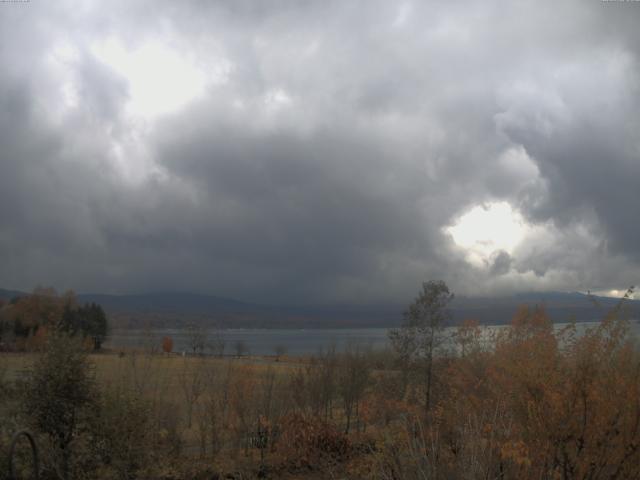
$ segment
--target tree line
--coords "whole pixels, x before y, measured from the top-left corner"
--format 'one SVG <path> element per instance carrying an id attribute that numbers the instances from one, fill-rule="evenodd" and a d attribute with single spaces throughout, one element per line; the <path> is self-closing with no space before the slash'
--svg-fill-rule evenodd
<path id="1" fill-rule="evenodd" d="M 38 287 L 29 295 L 12 298 L 9 302 L 0 303 L 0 350 L 13 350 L 17 351 L 34 350 L 42 347 L 46 342 L 46 337 L 53 331 L 62 331 L 71 336 L 77 336 L 83 339 L 88 347 L 96 351 L 100 350 L 108 332 L 108 321 L 104 311 L 100 305 L 94 303 L 80 304 L 72 290 L 59 295 L 53 288 L 44 288 Z"/>

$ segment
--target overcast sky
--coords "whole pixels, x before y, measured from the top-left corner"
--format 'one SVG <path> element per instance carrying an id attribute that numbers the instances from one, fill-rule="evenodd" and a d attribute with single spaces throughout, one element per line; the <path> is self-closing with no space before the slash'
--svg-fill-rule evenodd
<path id="1" fill-rule="evenodd" d="M 622 290 L 640 279 L 640 2 L 582 0 L 493 2 L 295 1 L 33 1 L 25 3 L 0 3 L 0 288 L 32 289 L 37 283 L 84 292 L 194 291 L 270 303 L 400 302 L 413 297 L 424 279 L 444 279 L 457 294 L 489 295 L 534 290 Z"/>

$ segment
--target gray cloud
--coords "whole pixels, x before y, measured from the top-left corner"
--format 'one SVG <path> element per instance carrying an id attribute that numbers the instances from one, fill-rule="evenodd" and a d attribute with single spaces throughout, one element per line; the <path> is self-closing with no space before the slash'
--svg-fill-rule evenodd
<path id="1" fill-rule="evenodd" d="M 330 302 L 406 301 L 425 278 L 445 278 L 458 293 L 481 294 L 532 289 L 619 289 L 637 281 L 640 270 L 640 230 L 633 213 L 639 202 L 640 159 L 638 58 L 640 7 L 630 2 L 566 2 L 559 4 L 468 2 L 463 4 L 370 2 L 113 2 L 107 10 L 97 2 L 11 5 L 0 6 L 0 59 L 4 67 L 0 80 L 0 286 L 28 289 L 38 283 L 100 291 L 193 290 L 262 301 Z M 127 111 L 134 90 L 126 77 L 97 56 L 95 46 L 114 37 L 128 50 L 159 41 L 200 65 L 207 75 L 206 89 L 188 104 L 157 119 L 141 121 Z M 486 268 L 466 262 L 464 252 L 443 229 L 471 207 L 491 201 L 508 201 L 531 223 L 531 234 L 512 252 L 495 252 Z"/>
<path id="2" fill-rule="evenodd" d="M 512 261 L 511 256 L 505 251 L 501 249 L 495 256 L 491 265 L 490 270 L 491 275 L 504 275 L 508 273 L 510 269 Z"/>

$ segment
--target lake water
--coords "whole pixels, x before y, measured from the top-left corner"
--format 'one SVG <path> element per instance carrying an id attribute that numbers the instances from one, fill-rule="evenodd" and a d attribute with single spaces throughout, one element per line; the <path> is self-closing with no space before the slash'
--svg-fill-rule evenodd
<path id="1" fill-rule="evenodd" d="M 228 329 L 220 331 L 220 336 L 224 340 L 225 354 L 235 354 L 237 342 L 242 342 L 251 355 L 274 355 L 278 347 L 283 347 L 288 355 L 304 355 L 315 354 L 320 351 L 335 347 L 337 351 L 342 351 L 349 345 L 382 349 L 389 346 L 387 328 L 359 328 L 357 329 Z M 168 336 L 173 339 L 173 352 L 189 351 L 190 333 L 187 329 L 126 330 L 122 329 L 114 329 L 105 345 L 109 348 L 148 348 L 152 346 L 159 350 L 163 337 Z M 640 323 L 631 320 L 632 333 L 637 339 L 640 332 Z M 483 328 L 484 334 L 489 335 L 505 326 L 488 326 Z M 595 325 L 597 322 L 589 322 L 576 325 L 579 331 Z M 213 343 L 214 335 L 207 335 L 208 343 Z M 567 324 L 554 324 L 558 330 Z M 454 329 L 448 329 L 450 334 Z"/>
<path id="2" fill-rule="evenodd" d="M 360 329 L 227 329 L 219 332 L 224 341 L 225 347 L 224 354 L 235 354 L 237 342 L 243 342 L 250 354 L 255 355 L 274 355 L 278 347 L 283 347 L 288 355 L 303 355 L 314 354 L 322 349 L 326 350 L 334 345 L 337 351 L 342 351 L 350 344 L 382 349 L 388 345 L 387 333 L 389 329 L 381 328 L 362 328 Z M 189 351 L 190 333 L 185 329 L 156 329 L 151 331 L 137 330 L 114 330 L 105 345 L 109 348 L 137 348 L 155 344 L 160 348 L 162 338 L 167 335 L 173 339 L 173 352 Z M 210 343 L 214 340 L 213 335 L 208 335 Z"/>

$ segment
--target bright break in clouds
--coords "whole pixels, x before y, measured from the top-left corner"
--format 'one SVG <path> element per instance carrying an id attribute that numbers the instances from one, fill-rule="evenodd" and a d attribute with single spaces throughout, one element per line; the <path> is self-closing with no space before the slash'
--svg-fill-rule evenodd
<path id="1" fill-rule="evenodd" d="M 120 292 L 187 290 L 265 302 L 404 302 L 424 279 L 443 279 L 458 293 L 478 295 L 530 290 L 621 290 L 640 278 L 640 226 L 637 213 L 640 197 L 640 3 L 633 2 L 350 2 L 245 2 L 151 1 L 3 3 L 0 12 L 0 287 L 26 289 L 42 284 L 85 291 Z"/>

